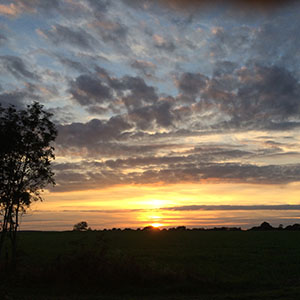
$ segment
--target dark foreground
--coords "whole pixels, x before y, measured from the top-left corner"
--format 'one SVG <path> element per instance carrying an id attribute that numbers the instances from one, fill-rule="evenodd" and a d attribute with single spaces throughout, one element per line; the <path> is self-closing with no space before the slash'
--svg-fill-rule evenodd
<path id="1" fill-rule="evenodd" d="M 99 232 L 20 232 L 19 237 L 18 270 L 12 274 L 9 265 L 5 264 L 2 257 L 0 273 L 0 299 L 129 299 L 191 299 L 217 299 L 300 299 L 300 232 L 273 231 L 269 232 L 259 232 L 169 231 L 111 231 Z"/>

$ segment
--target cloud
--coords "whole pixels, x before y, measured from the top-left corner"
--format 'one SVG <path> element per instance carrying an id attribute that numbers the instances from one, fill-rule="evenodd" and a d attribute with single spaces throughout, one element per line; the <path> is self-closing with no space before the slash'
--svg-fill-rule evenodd
<path id="1" fill-rule="evenodd" d="M 255 61 L 262 63 L 268 62 L 283 67 L 287 67 L 299 75 L 299 69 L 298 50 L 300 46 L 300 42 L 297 38 L 297 34 L 300 24 L 298 13 L 299 5 L 295 5 L 285 14 L 278 15 L 277 18 L 270 18 L 269 22 L 265 22 L 255 31 L 255 35 L 251 47 L 250 53 Z M 288 43 L 286 39 L 288 36 Z"/>
<path id="2" fill-rule="evenodd" d="M 6 56 L 0 56 L 0 70 L 3 74 L 8 72 L 18 79 L 28 79 L 37 80 L 38 78 L 37 74 L 34 73 L 30 71 L 29 70 L 25 64 L 22 59 L 16 56 L 4 55 Z"/>
<path id="3" fill-rule="evenodd" d="M 195 97 L 199 96 L 200 92 L 203 91 L 206 86 L 207 81 L 208 79 L 205 75 L 198 73 L 183 72 L 180 76 L 181 77 L 176 80 L 176 84 L 179 90 L 182 94 L 180 98 L 181 101 L 188 102 L 195 102 Z"/>
<path id="4" fill-rule="evenodd" d="M 145 106 L 131 110 L 128 115 L 129 120 L 133 121 L 139 129 L 146 130 L 152 128 L 153 126 L 152 122 L 154 121 L 158 127 L 167 127 L 172 126 L 172 124 L 174 117 L 171 111 L 171 104 L 168 102 L 161 101 L 151 105 Z"/>
<path id="5" fill-rule="evenodd" d="M 296 210 L 296 211 L 300 210 L 300 205 L 294 205 L 284 204 L 282 205 L 194 205 L 180 206 L 161 208 L 162 210 L 179 211 L 195 211 L 199 210 L 204 211 L 232 211 L 236 210 L 241 211 L 246 211 L 251 210 L 249 211 L 260 210 Z"/>
<path id="6" fill-rule="evenodd" d="M 286 184 L 300 181 L 300 164 L 265 165 L 261 166 L 254 163 L 242 163 L 245 157 L 249 159 L 263 157 L 270 154 L 265 148 L 252 152 L 236 149 L 231 145 L 226 146 L 210 145 L 204 146 L 184 151 L 180 150 L 180 145 L 156 142 L 153 137 L 145 144 L 140 145 L 132 140 L 130 136 L 123 136 L 124 132 L 121 128 L 125 127 L 120 119 L 120 124 L 114 126 L 115 130 L 111 130 L 109 137 L 94 126 L 87 124 L 85 130 L 78 130 L 74 124 L 66 127 L 68 132 L 59 137 L 57 142 L 61 144 L 65 150 L 76 147 L 78 152 L 85 148 L 87 152 L 82 152 L 82 157 L 102 157 L 102 161 L 84 161 L 74 164 L 60 164 L 54 167 L 56 172 L 60 173 L 60 190 L 64 190 L 64 183 L 70 189 L 78 188 L 75 183 L 72 188 L 67 182 L 68 176 L 64 179 L 64 174 L 75 172 L 86 176 L 85 180 L 81 182 L 81 189 L 101 187 L 119 184 L 157 184 L 195 183 L 218 182 L 256 184 Z M 114 160 L 110 158 L 119 155 L 126 158 Z M 273 153 L 281 153 L 279 149 L 275 149 Z M 235 163 L 231 160 L 241 161 Z M 103 181 L 98 183 L 98 179 Z M 161 153 L 169 153 L 164 155 Z"/>
<path id="7" fill-rule="evenodd" d="M 214 77 L 220 77 L 225 76 L 231 74 L 233 74 L 235 70 L 236 69 L 238 68 L 238 64 L 234 62 L 230 61 L 222 60 L 221 61 L 217 61 L 214 63 L 213 76 Z"/>
<path id="8" fill-rule="evenodd" d="M 130 168 L 121 170 L 103 168 L 103 165 L 98 168 L 89 168 L 81 170 L 75 169 L 72 171 L 67 170 L 63 171 L 57 171 L 56 181 L 59 186 L 58 191 L 82 190 L 100 188 L 122 184 L 155 184 L 200 183 L 209 181 L 213 183 L 219 182 L 257 184 L 286 184 L 300 181 L 300 165 L 270 166 L 261 167 L 253 165 L 225 164 L 203 164 L 203 166 L 196 166 L 192 164 L 178 164 L 163 168 L 159 170 L 155 168 L 149 168 L 144 170 L 132 172 Z"/>
<path id="9" fill-rule="evenodd" d="M 11 16 L 15 16 L 19 14 L 20 12 L 20 11 L 19 7 L 12 3 L 8 5 L 6 5 L 0 4 L 0 14 L 2 15 Z"/>
<path id="10" fill-rule="evenodd" d="M 25 89 L 22 90 L 17 90 L 0 93 L 0 101 L 1 105 L 6 106 L 13 105 L 17 107 L 18 108 L 25 108 L 25 105 L 30 103 L 35 100 L 37 101 L 41 98 L 37 95 L 32 93 Z"/>
<path id="11" fill-rule="evenodd" d="M 114 169 L 119 169 L 136 168 L 138 167 L 146 169 L 159 169 L 168 168 L 171 166 L 190 164 L 198 165 L 205 164 L 209 161 L 213 162 L 214 161 L 218 162 L 219 161 L 229 160 L 233 158 L 239 158 L 253 154 L 245 151 L 234 150 L 230 151 L 225 149 L 210 146 L 202 149 L 201 150 L 197 149 L 193 151 L 189 151 L 180 153 L 175 153 L 171 156 L 144 156 L 132 158 L 111 160 L 112 159 L 107 160 L 101 164 L 102 167 L 108 167 Z"/>
<path id="12" fill-rule="evenodd" d="M 70 83 L 71 88 L 69 90 L 75 100 L 81 105 L 86 106 L 92 104 L 102 103 L 112 98 L 112 92 L 110 88 L 106 84 L 105 85 L 101 79 L 91 75 L 80 75 L 75 80 Z"/>
<path id="13" fill-rule="evenodd" d="M 66 57 L 61 56 L 59 55 L 54 56 L 60 61 L 60 63 L 69 68 L 77 71 L 81 73 L 88 73 L 88 68 L 82 63 L 78 61 L 75 61 Z"/>
<path id="14" fill-rule="evenodd" d="M 97 112 L 97 110 L 101 113 L 105 110 L 119 111 L 118 106 L 125 106 L 130 111 L 156 102 L 158 98 L 155 88 L 146 84 L 143 78 L 130 76 L 126 75 L 121 78 L 111 77 L 105 69 L 99 67 L 95 67 L 96 72 L 78 76 L 76 79 L 70 82 L 70 87 L 69 91 L 74 99 L 80 104 L 87 107 L 89 111 Z M 102 107 L 96 104 L 102 104 L 106 102 L 109 105 L 106 107 Z"/>
<path id="15" fill-rule="evenodd" d="M 74 123 L 66 125 L 62 125 L 58 126 L 58 131 L 59 133 L 57 138 L 56 143 L 65 147 L 92 147 L 96 145 L 102 141 L 106 141 L 106 142 L 120 139 L 123 132 L 133 127 L 128 123 L 120 116 L 116 116 L 111 118 L 107 121 L 102 121 L 98 119 L 93 119 L 86 123 Z"/>
<path id="16" fill-rule="evenodd" d="M 239 24 L 238 26 L 231 27 L 230 30 L 222 27 L 212 27 L 211 32 L 212 36 L 210 44 L 210 55 L 216 59 L 223 59 L 229 57 L 231 57 L 233 53 L 242 60 L 245 58 L 245 53 L 248 53 L 251 48 L 252 44 L 251 42 L 253 38 L 255 31 L 249 26 Z"/>
<path id="17" fill-rule="evenodd" d="M 106 13 L 108 9 L 111 4 L 112 3 L 108 0 L 100 0 L 96 1 L 92 0 L 89 0 L 87 1 L 89 5 L 93 11 L 96 16 L 101 15 L 101 16 L 105 13 Z"/>
<path id="18" fill-rule="evenodd" d="M 156 102 L 158 98 L 154 87 L 148 86 L 142 78 L 129 76 L 125 76 L 118 82 L 116 82 L 116 88 L 120 91 L 129 91 L 129 93 L 123 96 L 122 99 L 126 107 L 130 110 L 140 107 L 146 104 L 150 104 Z"/>
<path id="19" fill-rule="evenodd" d="M 69 106 L 63 106 L 61 107 L 55 107 L 47 108 L 46 111 L 52 114 L 52 121 L 59 126 L 63 124 L 67 124 L 72 123 L 72 122 L 75 118 L 74 112 L 73 114 L 71 111 L 71 107 Z"/>
<path id="20" fill-rule="evenodd" d="M 5 16 L 15 17 L 25 12 L 28 13 L 36 13 L 39 9 L 39 11 L 48 12 L 55 9 L 55 10 L 59 8 L 60 2 L 59 0 L 37 0 L 33 1 L 21 0 L 14 0 L 14 3 L 6 4 L 0 4 L 0 14 L 7 15 Z"/>
<path id="21" fill-rule="evenodd" d="M 140 60 L 133 60 L 130 64 L 131 67 L 139 71 L 140 73 L 141 74 L 147 77 L 153 77 L 155 74 L 155 70 L 156 72 L 157 66 L 153 63 L 148 61 Z"/>
<path id="22" fill-rule="evenodd" d="M 38 29 L 36 32 L 45 38 L 50 40 L 53 44 L 67 44 L 71 46 L 75 46 L 81 49 L 86 49 L 93 50 L 94 46 L 98 44 L 97 40 L 90 34 L 83 29 L 78 27 L 76 28 L 70 28 L 66 26 L 57 24 L 58 25 L 53 25 L 51 30 L 44 30 Z"/>
<path id="23" fill-rule="evenodd" d="M 255 65 L 248 68 L 247 67 L 242 69 L 238 72 L 241 84 L 236 97 L 241 101 L 240 112 L 241 116 L 246 117 L 246 113 L 250 116 L 259 116 L 266 117 L 283 119 L 290 116 L 299 114 L 300 104 L 298 100 L 300 95 L 300 87 L 298 81 L 291 72 L 281 67 L 271 66 L 272 67 L 266 66 Z"/>
<path id="24" fill-rule="evenodd" d="M 240 68 L 236 64 L 226 61 L 215 64 L 213 76 L 207 77 L 199 73 L 182 73 L 176 82 L 178 88 L 181 93 L 177 99 L 182 102 L 194 102 L 199 99 L 196 103 L 188 107 L 177 108 L 177 113 L 187 119 L 192 113 L 198 115 L 205 112 L 207 117 L 211 118 L 211 128 L 224 128 L 224 130 L 229 128 L 276 129 L 292 128 L 298 126 L 298 117 L 300 110 L 300 87 L 299 82 L 295 74 L 285 68 L 274 65 L 270 66 L 266 65 L 257 64 L 250 62 Z M 291 116 L 295 120 L 290 120 Z"/>
<path id="25" fill-rule="evenodd" d="M 128 29 L 124 24 L 110 20 L 99 20 L 92 22 L 90 25 L 98 34 L 104 42 L 111 42 L 116 43 L 122 45 L 124 45 L 125 42 L 127 37 Z"/>
<path id="26" fill-rule="evenodd" d="M 290 121 L 283 121 L 279 122 L 266 122 L 264 129 L 266 129 L 272 131 L 288 131 L 296 129 L 300 127 L 300 122 Z"/>
<path id="27" fill-rule="evenodd" d="M 46 12 L 49 12 L 49 10 L 58 9 L 60 5 L 60 1 L 58 0 L 36 0 L 32 1 L 22 0 L 16 0 L 17 5 L 21 7 L 23 10 L 28 11 L 36 11 L 37 9 L 42 10 Z"/>
<path id="28" fill-rule="evenodd" d="M 160 35 L 156 34 L 154 34 L 153 37 L 154 46 L 159 49 L 164 50 L 169 52 L 173 52 L 176 48 L 175 44 L 171 41 L 166 39 Z"/>
<path id="29" fill-rule="evenodd" d="M 4 34 L 0 34 L 0 46 L 4 46 L 6 43 L 8 39 L 7 38 Z"/>

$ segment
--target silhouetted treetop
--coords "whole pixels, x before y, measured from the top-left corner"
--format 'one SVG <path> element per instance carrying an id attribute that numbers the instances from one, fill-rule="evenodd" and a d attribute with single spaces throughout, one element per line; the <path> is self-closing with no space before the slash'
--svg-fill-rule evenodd
<path id="1" fill-rule="evenodd" d="M 88 227 L 88 223 L 86 221 L 82 221 L 78 223 L 76 223 L 73 227 L 73 231 L 83 231 L 92 230 L 90 229 L 92 228 Z"/>

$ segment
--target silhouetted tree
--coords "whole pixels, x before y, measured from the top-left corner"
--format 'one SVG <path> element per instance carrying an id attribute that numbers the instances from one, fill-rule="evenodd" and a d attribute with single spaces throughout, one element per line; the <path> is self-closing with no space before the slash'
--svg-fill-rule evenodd
<path id="1" fill-rule="evenodd" d="M 155 232 L 156 231 L 160 231 L 160 229 L 156 227 L 149 225 L 151 226 L 147 226 L 142 229 L 144 231 L 151 231 Z"/>
<path id="2" fill-rule="evenodd" d="M 285 229 L 285 230 L 290 231 L 299 231 L 300 229 L 300 224 L 296 224 L 298 223 L 292 225 L 288 225 Z"/>
<path id="3" fill-rule="evenodd" d="M 268 231 L 275 230 L 275 228 L 271 226 L 268 222 L 264 222 L 259 226 L 250 228 L 249 230 L 258 231 Z"/>
<path id="4" fill-rule="evenodd" d="M 43 110 L 43 106 L 36 102 L 34 104 L 28 105 L 26 109 L 18 110 L 13 106 L 4 109 L 0 104 L 0 141 L 1 145 L 0 150 L 0 213 L 2 216 L 2 221 L 0 243 L 0 256 L 6 236 L 10 236 L 12 247 L 12 260 L 15 261 L 16 255 L 17 232 L 19 225 L 19 220 L 20 214 L 24 213 L 33 201 L 42 200 L 40 193 L 47 184 L 55 184 L 53 177 L 54 175 L 51 169 L 51 162 L 54 158 L 54 149 L 50 144 L 55 138 L 57 134 L 54 123 L 50 121 L 51 114 Z"/>
<path id="5" fill-rule="evenodd" d="M 180 231 L 185 231 L 186 230 L 186 226 L 179 226 L 175 228 L 175 230 Z"/>
<path id="6" fill-rule="evenodd" d="M 88 227 L 88 223 L 86 221 L 82 221 L 78 223 L 73 226 L 73 231 L 83 231 L 92 230 L 90 229 L 92 228 Z"/>

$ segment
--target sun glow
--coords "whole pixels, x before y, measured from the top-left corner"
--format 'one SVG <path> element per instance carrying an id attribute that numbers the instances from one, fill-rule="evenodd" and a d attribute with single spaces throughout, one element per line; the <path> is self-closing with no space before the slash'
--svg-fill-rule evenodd
<path id="1" fill-rule="evenodd" d="M 152 215 L 147 218 L 149 219 L 154 223 L 150 223 L 150 227 L 151 226 L 155 228 L 158 228 L 167 224 L 160 223 L 164 220 L 162 220 L 162 216 L 156 215 Z"/>
<path id="2" fill-rule="evenodd" d="M 161 223 L 152 223 L 151 226 L 155 227 L 153 228 L 158 228 L 164 225 Z"/>
<path id="3" fill-rule="evenodd" d="M 231 225 L 248 227 L 253 226 L 266 217 L 266 211 L 259 211 L 251 212 L 251 220 L 248 222 L 249 211 L 242 212 L 234 211 L 216 211 L 180 210 L 180 206 L 207 205 L 237 205 L 241 204 L 245 205 L 280 204 L 299 204 L 300 183 L 295 183 L 275 187 L 274 185 L 264 185 L 244 184 L 214 184 L 210 183 L 200 184 L 185 184 L 152 186 L 148 185 L 142 186 L 128 185 L 116 186 L 99 190 L 60 192 L 51 193 L 46 190 L 43 194 L 45 201 L 33 203 L 32 209 L 23 217 L 22 227 L 30 230 L 36 228 L 56 230 L 69 230 L 79 220 L 86 220 L 92 228 L 99 229 L 116 227 L 121 228 L 142 228 L 154 224 L 159 224 L 164 227 L 175 227 L 183 225 L 193 227 L 212 227 L 218 225 Z M 291 219 L 296 216 L 294 211 L 270 211 L 269 218 L 285 217 Z M 44 224 L 39 223 L 42 217 L 46 220 Z"/>

